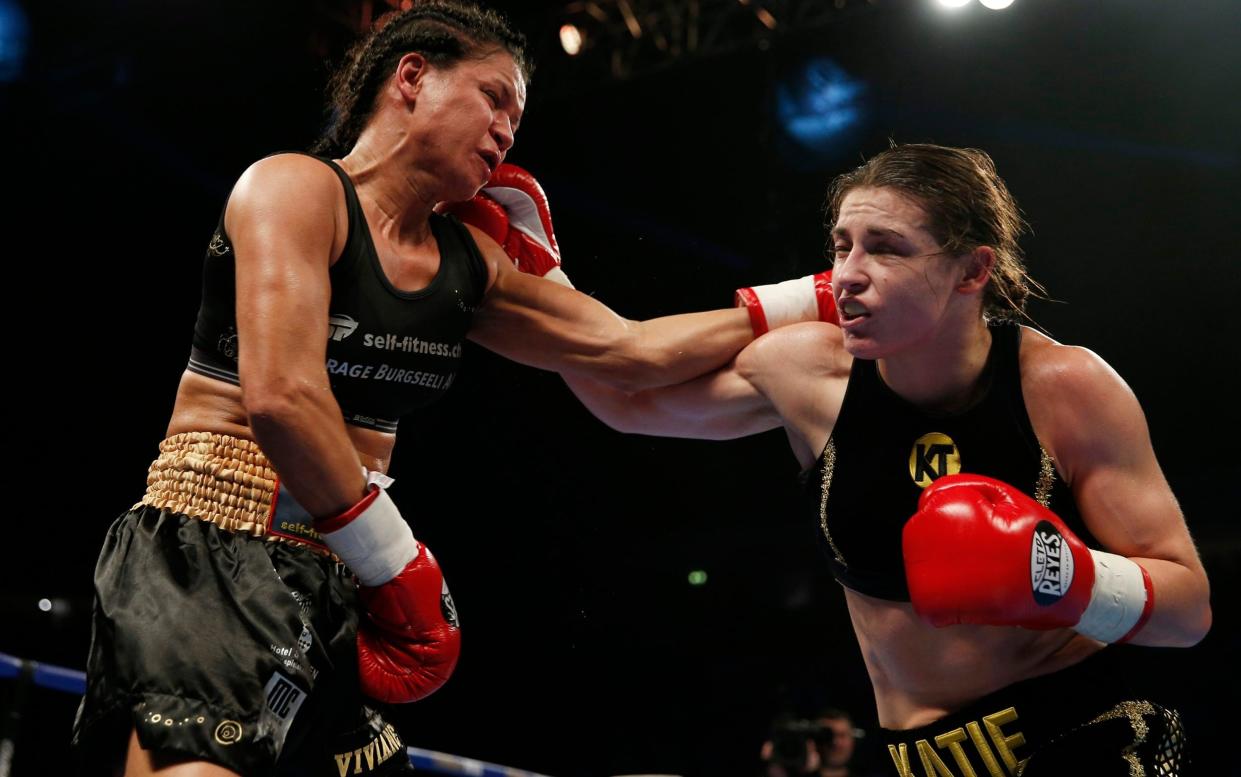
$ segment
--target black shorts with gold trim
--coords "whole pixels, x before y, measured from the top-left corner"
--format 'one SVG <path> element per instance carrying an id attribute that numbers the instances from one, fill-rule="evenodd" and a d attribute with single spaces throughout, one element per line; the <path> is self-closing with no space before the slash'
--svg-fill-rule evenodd
<path id="1" fill-rule="evenodd" d="M 172 759 L 205 760 L 245 775 L 370 775 L 410 771 L 402 739 L 361 694 L 357 671 L 356 585 L 351 572 L 330 555 L 310 526 L 311 520 L 281 486 L 265 457 L 254 442 L 208 433 L 187 433 L 167 439 L 150 471 L 144 500 L 117 519 L 108 532 L 96 569 L 91 648 L 87 666 L 87 689 L 74 725 L 74 744 L 84 771 L 109 773 L 123 758 L 131 729 L 143 747 Z"/>
<path id="2" fill-rule="evenodd" d="M 930 725 L 903 731 L 885 729 L 881 732 L 890 757 L 888 773 L 902 777 L 1044 777 L 1048 775 L 1089 775 L 1093 777 L 1184 777 L 1188 761 L 1184 734 L 1178 713 L 1128 692 L 1110 655 L 1110 648 L 1061 672 L 1020 682 L 991 694 Z"/>

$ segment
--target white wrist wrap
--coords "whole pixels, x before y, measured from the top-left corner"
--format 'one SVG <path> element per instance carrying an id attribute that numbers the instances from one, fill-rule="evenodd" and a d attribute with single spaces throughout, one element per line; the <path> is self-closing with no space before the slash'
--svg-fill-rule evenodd
<path id="1" fill-rule="evenodd" d="M 794 323 L 806 321 L 817 321 L 820 316 L 813 275 L 773 284 L 753 287 L 753 291 L 758 298 L 770 330 Z"/>
<path id="2" fill-rule="evenodd" d="M 543 275 L 543 278 L 557 283 L 570 288 L 575 288 L 567 276 L 560 267 L 554 267 Z"/>
<path id="3" fill-rule="evenodd" d="M 339 530 L 321 534 L 327 545 L 354 573 L 363 585 L 373 587 L 387 582 L 393 578 L 419 555 L 421 547 L 414 537 L 411 528 L 402 517 L 387 492 L 382 489 L 374 501 L 359 515 Z"/>
<path id="4" fill-rule="evenodd" d="M 363 475 L 366 479 L 368 485 L 376 485 L 381 489 L 387 489 L 394 484 L 395 480 L 379 470 L 372 471 L 363 466 L 361 469 Z"/>
<path id="5" fill-rule="evenodd" d="M 1137 623 L 1143 612 L 1147 596 L 1145 581 L 1141 567 L 1130 559 L 1114 554 L 1090 550 L 1094 561 L 1095 575 L 1089 604 L 1075 628 L 1079 634 L 1107 643 L 1113 643 L 1125 636 Z"/>

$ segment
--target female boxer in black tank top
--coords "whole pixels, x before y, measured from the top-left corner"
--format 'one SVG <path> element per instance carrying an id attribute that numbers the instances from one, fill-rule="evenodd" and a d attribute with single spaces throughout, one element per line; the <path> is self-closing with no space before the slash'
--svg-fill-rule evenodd
<path id="1" fill-rule="evenodd" d="M 333 124 L 318 150 L 323 158 L 285 152 L 257 161 L 236 182 L 208 251 L 202 308 L 191 358 L 143 500 L 114 523 L 100 559 L 87 692 L 74 734 L 91 769 L 141 774 L 178 760 L 187 774 L 401 771 L 405 755 L 397 732 L 369 708 L 363 693 L 386 700 L 414 700 L 440 687 L 455 663 L 459 621 L 437 566 L 383 491 L 398 415 L 441 395 L 452 383 L 464 336 L 524 364 L 585 375 L 625 390 L 677 383 L 721 366 L 754 337 L 746 311 L 734 309 L 642 322 L 624 320 L 591 297 L 514 267 L 536 249 L 558 264 L 545 203 L 540 214 L 546 232 L 527 238 L 503 214 L 482 223 L 510 231 L 503 248 L 489 233 L 437 213 L 438 205 L 471 200 L 501 169 L 523 114 L 530 71 L 522 40 L 496 15 L 463 2 L 424 2 L 383 21 L 351 51 L 333 83 Z M 382 754 L 362 764 L 355 753 Z"/>
<path id="2" fill-rule="evenodd" d="M 840 324 L 799 323 L 755 340 L 727 368 L 678 386 L 627 394 L 580 382 L 578 392 L 597 415 L 621 431 L 720 440 L 782 427 L 804 471 L 814 531 L 844 592 L 872 685 L 894 775 L 1017 774 L 1024 775 L 1178 773 L 1184 740 L 1176 714 L 1135 693 L 1109 671 L 1110 642 L 1189 647 L 1202 639 L 1212 623 L 1207 579 L 1175 499 L 1155 459 L 1141 408 L 1125 383 L 1097 356 L 1001 319 L 1020 321 L 1031 286 L 1020 261 L 1021 218 L 990 158 L 980 151 L 915 144 L 894 147 L 837 179 L 829 193 L 829 225 L 835 260 L 831 281 Z"/>

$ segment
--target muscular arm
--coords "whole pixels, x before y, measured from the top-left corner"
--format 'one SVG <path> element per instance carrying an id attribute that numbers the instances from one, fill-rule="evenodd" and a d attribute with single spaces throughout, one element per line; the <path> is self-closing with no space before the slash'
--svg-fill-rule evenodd
<path id="1" fill-rule="evenodd" d="M 651 389 L 631 394 L 608 388 L 572 373 L 563 373 L 563 377 L 587 408 L 608 425 L 622 432 L 704 439 L 728 439 L 759 433 L 783 425 L 796 456 L 805 464 L 814 460 L 832 430 L 847 381 L 851 362 L 840 341 L 839 329 L 825 323 L 800 323 L 766 334 L 749 345 L 725 368 L 680 385 Z"/>
<path id="2" fill-rule="evenodd" d="M 325 367 L 330 286 L 328 274 L 331 258 L 345 226 L 337 223 L 342 187 L 331 169 L 310 157 L 284 155 L 266 158 L 245 171 L 231 195 L 224 222 L 236 254 L 236 310 L 239 350 L 239 371 L 244 405 L 253 434 L 293 495 L 314 516 L 335 515 L 359 500 L 366 493 L 358 457 L 346 433 L 341 411 L 332 393 Z"/>
<path id="3" fill-rule="evenodd" d="M 621 391 L 582 375 L 566 372 L 562 376 L 573 392 L 592 414 L 617 431 L 658 436 L 719 440 L 736 438 L 758 433 L 779 426 L 781 421 L 773 406 L 751 381 L 750 368 L 754 359 L 751 346 L 742 351 L 734 361 L 719 370 L 681 384 L 630 393 Z"/>
<path id="4" fill-rule="evenodd" d="M 1181 512 L 1156 459 L 1143 412 L 1130 388 L 1106 363 L 1088 350 L 1044 343 L 1044 354 L 1028 372 L 1023 353 L 1023 373 L 1032 420 L 1071 486 L 1085 523 L 1106 550 L 1132 559 L 1149 572 L 1154 592 L 1154 606 L 1148 623 L 1133 637 L 1133 643 L 1158 646 L 1189 646 L 1201 640 L 1211 625 L 1208 581 Z"/>
<path id="5" fill-rule="evenodd" d="M 665 317 L 641 322 L 626 320 L 592 297 L 550 281 L 518 272 L 498 244 L 473 226 L 470 230 L 483 254 L 491 280 L 483 306 L 476 312 L 470 339 L 506 357 L 531 366 L 567 373 L 628 393 L 650 388 L 681 383 L 721 368 L 754 338 L 748 314 L 742 309 L 727 309 Z"/>

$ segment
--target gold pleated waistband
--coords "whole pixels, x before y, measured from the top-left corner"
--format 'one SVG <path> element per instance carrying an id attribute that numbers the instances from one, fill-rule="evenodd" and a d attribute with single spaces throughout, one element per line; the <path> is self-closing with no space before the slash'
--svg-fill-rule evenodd
<path id="1" fill-rule="evenodd" d="M 278 487 L 276 474 L 257 444 L 249 440 L 209 432 L 189 432 L 172 436 L 159 443 L 160 455 L 149 467 L 146 492 L 139 504 L 167 510 L 213 523 L 228 531 L 262 537 L 268 534 L 267 529 Z"/>

